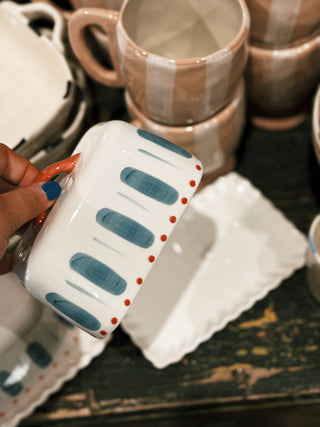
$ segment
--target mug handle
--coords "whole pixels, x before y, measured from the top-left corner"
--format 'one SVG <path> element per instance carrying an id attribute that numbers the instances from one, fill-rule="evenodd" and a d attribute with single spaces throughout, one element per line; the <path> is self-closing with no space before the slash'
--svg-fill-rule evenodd
<path id="1" fill-rule="evenodd" d="M 68 23 L 68 29 L 70 42 L 73 50 L 77 58 L 89 75 L 100 83 L 110 86 L 119 87 L 124 86 L 117 50 L 116 26 L 119 18 L 119 12 L 114 10 L 110 10 L 95 8 L 81 8 L 73 13 Z M 110 70 L 99 63 L 93 55 L 85 39 L 84 29 L 91 25 L 96 25 L 102 28 L 108 34 L 108 46 L 114 70 Z"/>
<path id="2" fill-rule="evenodd" d="M 64 46 L 63 42 L 64 30 L 65 28 L 63 19 L 55 8 L 45 3 L 29 3 L 31 4 L 17 5 L 13 5 L 15 11 L 21 14 L 27 18 L 30 22 L 36 19 L 45 17 L 50 19 L 53 23 L 52 38 L 50 40 L 57 50 L 63 54 L 64 54 Z"/>
<path id="3" fill-rule="evenodd" d="M 72 11 L 67 10 L 60 7 L 56 4 L 50 0 L 30 0 L 33 2 L 40 2 L 48 4 L 55 8 L 62 16 L 67 22 L 71 16 L 72 12 Z"/>
<path id="4" fill-rule="evenodd" d="M 57 162 L 53 164 L 46 167 L 37 177 L 34 182 L 49 181 L 57 175 L 61 173 L 66 173 L 68 174 L 72 172 L 80 159 L 80 153 L 77 153 L 66 159 Z M 35 230 L 38 230 L 43 223 L 46 218 L 48 214 L 48 211 L 46 211 L 36 217 L 33 225 Z"/>

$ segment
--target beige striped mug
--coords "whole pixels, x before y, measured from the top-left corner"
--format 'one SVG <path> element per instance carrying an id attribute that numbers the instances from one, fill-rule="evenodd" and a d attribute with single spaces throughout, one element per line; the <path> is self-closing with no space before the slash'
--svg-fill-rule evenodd
<path id="1" fill-rule="evenodd" d="M 145 115 L 158 122 L 171 125 L 181 125 L 199 122 L 210 117 L 225 106 L 232 98 L 242 76 L 248 53 L 247 43 L 249 26 L 249 14 L 244 0 L 162 0 L 126 0 L 119 12 L 92 8 L 80 9 L 74 12 L 69 22 L 69 35 L 72 48 L 82 65 L 91 76 L 102 84 L 126 88 L 132 100 Z M 83 29 L 91 25 L 101 26 L 109 37 L 109 48 L 114 70 L 110 70 L 103 66 L 95 59 L 86 42 Z"/>
<path id="2" fill-rule="evenodd" d="M 251 18 L 250 37 L 251 43 L 258 46 L 271 48 L 288 46 L 292 44 L 299 43 L 306 39 L 313 36 L 316 32 L 320 30 L 320 4 L 319 0 L 246 0 Z"/>

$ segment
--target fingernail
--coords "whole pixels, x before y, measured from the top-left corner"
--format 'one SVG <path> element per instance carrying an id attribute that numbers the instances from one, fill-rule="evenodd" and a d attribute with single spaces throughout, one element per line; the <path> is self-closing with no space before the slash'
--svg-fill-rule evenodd
<path id="1" fill-rule="evenodd" d="M 57 182 L 53 181 L 48 181 L 43 184 L 41 188 L 46 194 L 48 200 L 51 201 L 55 199 L 59 196 L 61 192 L 61 188 L 59 184 Z"/>

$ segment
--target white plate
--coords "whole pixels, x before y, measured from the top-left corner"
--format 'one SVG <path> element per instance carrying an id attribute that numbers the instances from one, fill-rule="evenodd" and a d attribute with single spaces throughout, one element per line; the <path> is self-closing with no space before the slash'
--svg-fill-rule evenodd
<path id="1" fill-rule="evenodd" d="M 149 361 L 157 368 L 163 368 L 178 361 L 233 320 L 276 287 L 296 270 L 304 265 L 306 261 L 307 242 L 305 236 L 247 180 L 233 172 L 219 179 L 194 197 L 173 233 L 157 262 L 123 321 L 121 325 Z"/>
<path id="2" fill-rule="evenodd" d="M 6 353 L 1 356 L 1 363 L 0 374 L 1 378 L 0 397 L 0 427 L 14 427 L 24 418 L 31 414 L 37 407 L 45 402 L 49 396 L 60 389 L 65 382 L 73 378 L 79 370 L 87 366 L 91 360 L 102 352 L 110 338 L 98 340 L 79 329 L 70 325 L 60 319 L 48 307 L 44 307 L 41 319 L 33 329 L 21 339 L 15 336 L 15 344 Z M 10 372 L 10 375 L 3 386 L 3 371 Z M 11 394 L 5 391 L 8 386 Z M 2 329 L 9 334 L 8 330 Z"/>

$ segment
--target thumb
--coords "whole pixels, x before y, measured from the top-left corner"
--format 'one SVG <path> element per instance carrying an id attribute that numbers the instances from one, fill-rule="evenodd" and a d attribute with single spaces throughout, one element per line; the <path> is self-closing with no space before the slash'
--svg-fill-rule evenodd
<path id="1" fill-rule="evenodd" d="M 60 185 L 54 181 L 35 183 L 25 187 L 20 187 L 14 190 L 0 195 L 0 259 L 6 251 L 8 239 L 16 230 L 29 221 L 34 218 L 47 209 L 52 206 L 55 200 L 59 195 L 61 191 Z"/>

